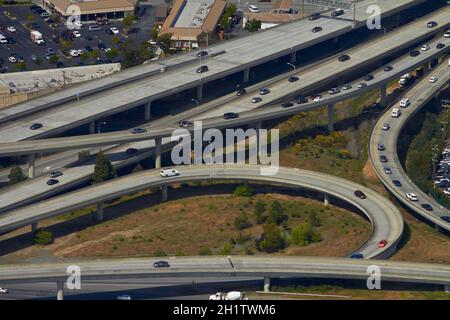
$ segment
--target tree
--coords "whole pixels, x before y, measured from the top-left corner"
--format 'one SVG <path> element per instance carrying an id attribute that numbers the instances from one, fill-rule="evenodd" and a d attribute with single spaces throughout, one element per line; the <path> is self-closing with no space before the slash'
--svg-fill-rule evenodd
<path id="1" fill-rule="evenodd" d="M 266 205 L 265 203 L 261 201 L 257 201 L 255 204 L 254 211 L 255 219 L 258 224 L 261 224 L 265 222 L 267 218 L 266 214 L 265 216 L 264 214 L 266 210 Z"/>
<path id="2" fill-rule="evenodd" d="M 10 171 L 10 172 L 8 176 L 9 181 L 9 185 L 13 185 L 19 182 L 27 179 L 27 177 L 23 174 L 22 169 L 18 166 L 14 166 Z"/>
<path id="3" fill-rule="evenodd" d="M 158 37 L 158 32 L 159 34 L 158 27 L 157 29 L 156 27 L 152 29 L 150 35 L 152 39 L 152 40 L 156 41 Z"/>
<path id="4" fill-rule="evenodd" d="M 109 59 L 113 59 L 117 57 L 118 56 L 118 52 L 117 48 L 112 48 L 111 50 L 106 53 L 106 57 Z"/>
<path id="5" fill-rule="evenodd" d="M 103 153 L 104 152 L 99 152 L 96 157 L 96 161 L 94 169 L 93 179 L 94 183 L 98 183 L 115 178 L 116 176 L 116 172 L 112 165 L 110 161 Z"/>
<path id="6" fill-rule="evenodd" d="M 230 243 L 226 243 L 222 249 L 220 250 L 220 254 L 223 255 L 230 255 L 232 252 L 232 248 L 233 248 L 231 244 Z"/>
<path id="7" fill-rule="evenodd" d="M 236 217 L 234 222 L 235 226 L 238 230 L 242 230 L 251 226 L 251 224 L 247 216 L 244 212 L 241 212 L 238 217 Z"/>
<path id="8" fill-rule="evenodd" d="M 240 186 L 236 187 L 236 188 L 233 194 L 238 197 L 250 197 L 254 195 L 253 189 L 252 189 L 247 185 L 243 185 L 245 186 Z"/>
<path id="9" fill-rule="evenodd" d="M 128 15 L 124 17 L 122 21 L 122 25 L 124 29 L 127 29 L 136 21 L 137 17 L 133 15 Z"/>
<path id="10" fill-rule="evenodd" d="M 165 53 L 166 53 L 170 50 L 171 46 L 171 41 L 172 33 L 164 33 L 160 35 L 159 35 L 157 39 L 157 44 L 161 49 Z"/>
<path id="11" fill-rule="evenodd" d="M 319 242 L 323 239 L 322 238 L 319 233 L 315 232 L 312 225 L 308 222 L 306 222 L 293 229 L 291 236 L 292 240 L 293 243 L 300 246 L 304 246 L 315 242 Z"/>
<path id="12" fill-rule="evenodd" d="M 278 201 L 276 201 L 276 200 L 272 202 L 270 213 L 270 217 L 274 223 L 275 222 L 279 226 L 282 222 L 287 220 L 288 218 L 288 216 L 284 214 L 284 211 L 281 205 Z"/>
<path id="13" fill-rule="evenodd" d="M 206 43 L 206 45 L 208 45 L 208 41 L 209 35 L 207 32 L 203 31 L 201 33 L 197 35 L 197 39 L 196 39 L 198 44 L 200 45 L 202 43 Z"/>
<path id="14" fill-rule="evenodd" d="M 320 219 L 317 215 L 317 214 L 314 210 L 310 210 L 312 211 L 309 214 L 309 222 L 313 227 L 317 227 L 321 225 L 321 223 Z"/>
<path id="15" fill-rule="evenodd" d="M 43 61 L 42 58 L 38 57 L 37 57 L 35 61 L 35 62 L 37 65 L 41 65 Z"/>
<path id="16" fill-rule="evenodd" d="M 97 60 L 100 56 L 100 52 L 98 50 L 94 50 L 92 51 L 91 51 L 90 55 L 91 55 L 93 59 Z"/>
<path id="17" fill-rule="evenodd" d="M 27 69 L 26 62 L 22 61 L 24 62 L 18 62 L 16 65 L 17 68 L 21 71 L 25 71 Z"/>
<path id="18" fill-rule="evenodd" d="M 40 245 L 48 245 L 52 243 L 53 243 L 53 235 L 51 232 L 46 230 L 38 229 L 36 233 L 33 238 L 33 242 Z"/>
<path id="19" fill-rule="evenodd" d="M 231 18 L 236 12 L 237 8 L 235 4 L 228 4 L 226 9 L 225 10 L 220 22 L 220 26 L 225 29 L 226 29 L 229 27 Z"/>
<path id="20" fill-rule="evenodd" d="M 246 22 L 245 29 L 250 32 L 254 32 L 260 30 L 261 28 L 261 21 L 255 19 L 251 19 L 253 20 Z"/>
<path id="21" fill-rule="evenodd" d="M 54 54 L 50 56 L 49 61 L 52 64 L 57 64 L 59 61 L 59 57 L 55 54 Z"/>
<path id="22" fill-rule="evenodd" d="M 86 61 L 89 57 L 90 56 L 88 52 L 87 51 L 83 51 L 80 57 L 82 61 Z"/>
<path id="23" fill-rule="evenodd" d="M 274 223 L 270 223 L 263 226 L 264 234 L 263 232 L 262 238 L 257 244 L 258 250 L 263 251 L 269 253 L 275 252 L 285 247 L 285 241 L 278 226 Z"/>

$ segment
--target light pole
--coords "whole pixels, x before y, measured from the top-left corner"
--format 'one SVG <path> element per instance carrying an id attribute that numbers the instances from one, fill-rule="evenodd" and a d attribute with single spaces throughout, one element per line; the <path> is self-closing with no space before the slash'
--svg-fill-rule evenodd
<path id="1" fill-rule="evenodd" d="M 101 132 L 101 125 L 105 125 L 108 123 L 106 122 L 99 122 L 97 128 L 97 133 L 100 134 Z"/>
<path id="2" fill-rule="evenodd" d="M 196 103 L 197 107 L 198 110 L 199 108 L 200 102 L 197 100 L 193 98 L 190 100 L 195 103 Z"/>

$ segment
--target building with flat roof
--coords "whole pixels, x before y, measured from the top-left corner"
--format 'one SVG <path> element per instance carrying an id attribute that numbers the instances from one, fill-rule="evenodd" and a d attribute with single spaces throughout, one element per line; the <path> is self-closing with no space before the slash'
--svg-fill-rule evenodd
<path id="1" fill-rule="evenodd" d="M 105 17 L 112 20 L 120 19 L 129 14 L 133 14 L 135 6 L 133 0 L 43 0 L 43 7 L 47 10 L 61 15 L 62 17 L 67 18 L 75 14 L 79 14 L 82 21 L 93 21 L 98 18 Z"/>
<path id="2" fill-rule="evenodd" d="M 247 22 L 254 19 L 260 21 L 261 21 L 261 29 L 266 29 L 280 24 L 294 21 L 299 19 L 303 16 L 298 13 L 294 6 L 293 0 L 278 0 L 273 3 L 272 8 L 269 12 L 255 12 L 257 13 L 248 12 L 244 15 L 243 22 L 243 28 Z"/>
<path id="3" fill-rule="evenodd" d="M 227 3 L 225 0 L 177 0 L 174 5 L 169 15 L 160 30 L 160 34 L 164 34 L 168 33 L 172 34 L 171 38 L 173 47 L 182 49 L 186 49 L 199 46 L 198 45 L 197 41 L 200 34 L 204 33 L 209 34 L 214 31 L 226 7 Z"/>

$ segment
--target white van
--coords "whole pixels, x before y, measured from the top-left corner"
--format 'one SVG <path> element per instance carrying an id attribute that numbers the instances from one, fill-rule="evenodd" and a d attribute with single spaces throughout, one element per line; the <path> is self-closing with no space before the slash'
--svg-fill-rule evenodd
<path id="1" fill-rule="evenodd" d="M 259 8 L 255 5 L 251 4 L 248 6 L 248 8 L 250 12 L 255 13 L 260 12 Z"/>
<path id="2" fill-rule="evenodd" d="M 393 108 L 391 115 L 392 117 L 397 118 L 399 117 L 401 113 L 400 109 L 396 108 Z"/>
<path id="3" fill-rule="evenodd" d="M 7 44 L 7 42 L 8 42 L 6 37 L 2 34 L 0 34 L 0 44 Z"/>
<path id="4" fill-rule="evenodd" d="M 405 98 L 401 99 L 400 103 L 400 107 L 406 108 L 407 107 L 411 104 L 410 103 L 409 99 Z"/>

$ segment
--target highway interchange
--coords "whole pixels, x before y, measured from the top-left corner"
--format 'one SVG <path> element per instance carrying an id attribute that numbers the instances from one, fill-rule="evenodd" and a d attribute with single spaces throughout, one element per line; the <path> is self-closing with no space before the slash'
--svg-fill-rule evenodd
<path id="1" fill-rule="evenodd" d="M 450 7 L 445 7 L 428 16 L 347 51 L 351 59 L 344 63 L 337 62 L 336 56 L 320 61 L 313 66 L 294 71 L 264 82 L 271 92 L 259 105 L 250 101 L 262 84 L 252 85 L 245 96 L 239 97 L 230 94 L 202 105 L 202 114 L 191 110 L 170 119 L 163 119 L 145 124 L 148 133 L 133 135 L 127 131 L 63 138 L 47 138 L 108 115 L 113 114 L 242 70 L 248 70 L 255 62 L 288 54 L 349 31 L 352 23 L 347 20 L 322 19 L 323 29 L 334 30 L 319 39 L 305 31 L 311 27 L 309 20 L 274 28 L 273 38 L 269 30 L 256 34 L 252 40 L 263 48 L 268 48 L 265 40 L 279 38 L 279 33 L 296 31 L 308 34 L 300 43 L 284 41 L 270 50 L 256 50 L 265 54 L 260 57 L 243 50 L 250 44 L 237 40 L 223 43 L 226 49 L 215 47 L 209 52 L 227 52 L 211 59 L 213 67 L 204 79 L 193 79 L 197 58 L 192 54 L 181 56 L 167 63 L 169 67 L 161 73 L 163 65 L 149 64 L 140 70 L 135 68 L 100 80 L 87 83 L 17 105 L 0 112 L 0 156 L 11 156 L 77 150 L 88 147 L 105 150 L 116 167 L 123 167 L 152 156 L 160 157 L 160 145 L 166 145 L 179 120 L 203 120 L 203 128 L 224 128 L 255 124 L 260 127 L 262 121 L 283 117 L 326 106 L 329 112 L 329 131 L 333 130 L 333 105 L 378 87 L 385 96 L 387 84 L 404 73 L 441 61 L 450 50 L 450 40 L 436 34 L 449 26 Z M 181 175 L 170 178 L 160 178 L 158 167 L 162 164 L 156 160 L 156 169 L 122 177 L 110 182 L 85 188 L 42 201 L 46 198 L 88 180 L 93 171 L 93 162 L 65 169 L 61 184 L 55 188 L 36 188 L 46 180 L 45 176 L 35 178 L 0 192 L 0 213 L 0 234 L 47 218 L 109 200 L 147 188 L 194 180 L 226 179 L 235 180 L 246 176 L 244 180 L 257 181 L 310 189 L 332 196 L 351 204 L 365 214 L 372 224 L 372 236 L 357 250 L 367 258 L 386 258 L 393 254 L 403 233 L 403 220 L 397 208 L 387 199 L 365 187 L 343 179 L 298 169 L 281 168 L 275 176 L 260 176 L 260 166 L 244 165 L 212 165 L 185 166 L 180 168 Z M 411 104 L 397 121 L 392 121 L 389 108 L 377 123 L 370 138 L 370 158 L 381 180 L 392 193 L 409 207 L 443 229 L 449 230 L 449 226 L 438 217 L 450 214 L 417 188 L 407 177 L 397 157 L 396 146 L 400 131 L 411 116 L 448 85 L 450 70 L 446 60 L 431 72 L 438 77 L 438 82 L 430 85 L 426 77 L 407 93 Z M 278 259 L 254 257 L 233 257 L 232 275 L 249 276 L 314 276 L 360 278 L 366 277 L 367 262 L 336 258 L 328 259 L 299 257 Z M 280 103 L 292 99 L 300 92 L 310 92 L 349 73 L 368 66 L 393 53 L 421 44 L 427 38 L 431 49 L 413 58 L 407 53 L 388 63 L 394 68 L 388 73 L 379 68 L 373 71 L 374 79 L 361 89 L 356 87 L 363 79 L 359 78 L 351 80 L 352 88 L 334 95 L 322 91 L 323 101 L 281 108 Z M 388 280 L 444 284 L 447 291 L 450 282 L 450 269 L 446 266 L 414 264 L 376 261 L 383 266 Z M 153 259 L 112 261 L 100 262 L 80 262 L 92 279 L 120 277 L 151 277 L 161 272 L 148 267 Z M 58 281 L 67 276 L 61 264 L 45 265 L 0 266 L 0 283 Z M 206 262 L 201 258 L 178 258 L 165 276 L 228 276 L 230 261 L 224 258 L 215 257 Z M 375 141 L 385 141 L 390 168 L 396 169 L 391 178 L 398 178 L 405 182 L 401 189 L 396 188 L 381 170 Z M 404 199 L 405 190 L 411 190 L 433 205 L 434 211 L 429 213 L 418 205 Z M 224 121 L 221 115 L 225 112 L 240 112 L 240 118 Z M 44 128 L 33 131 L 26 130 L 31 122 L 45 123 Z M 388 120 L 392 124 L 388 138 L 379 127 Z M 428 20 L 438 21 L 439 27 L 433 30 L 425 26 Z M 356 189 L 363 190 L 368 199 L 359 199 L 353 194 Z M 137 148 L 140 153 L 131 157 L 124 152 L 130 147 Z M 303 81 L 290 83 L 285 80 L 295 74 Z M 388 245 L 380 249 L 377 244 L 382 239 L 388 239 Z M 446 43 L 443 49 L 436 49 L 436 43 Z M 110 271 L 100 272 L 101 267 Z"/>

